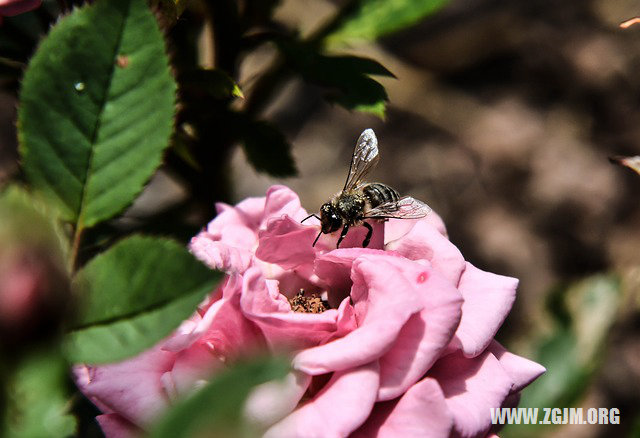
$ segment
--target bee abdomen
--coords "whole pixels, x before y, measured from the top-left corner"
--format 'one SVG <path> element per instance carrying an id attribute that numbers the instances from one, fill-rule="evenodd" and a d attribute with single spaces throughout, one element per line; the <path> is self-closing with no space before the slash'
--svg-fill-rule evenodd
<path id="1" fill-rule="evenodd" d="M 370 206 L 373 208 L 385 203 L 398 201 L 399 195 L 396 190 L 382 183 L 369 183 L 362 187 L 362 191 Z"/>

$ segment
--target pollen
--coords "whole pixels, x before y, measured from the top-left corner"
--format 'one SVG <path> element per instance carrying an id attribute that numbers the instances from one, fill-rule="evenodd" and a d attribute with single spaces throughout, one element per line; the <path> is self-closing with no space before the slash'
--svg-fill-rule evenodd
<path id="1" fill-rule="evenodd" d="M 317 294 L 313 293 L 306 297 L 304 289 L 300 289 L 300 291 L 293 297 L 288 300 L 291 306 L 292 311 L 300 313 L 322 313 L 330 308 L 329 304 L 325 301 Z"/>

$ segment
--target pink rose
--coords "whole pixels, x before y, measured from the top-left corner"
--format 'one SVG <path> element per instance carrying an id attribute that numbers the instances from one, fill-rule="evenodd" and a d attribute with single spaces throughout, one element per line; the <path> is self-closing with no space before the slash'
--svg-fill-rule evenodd
<path id="1" fill-rule="evenodd" d="M 41 3 L 41 0 L 0 0 L 0 16 L 12 16 L 20 14 L 26 12 L 30 11 L 39 7 Z"/>
<path id="2" fill-rule="evenodd" d="M 292 351 L 292 373 L 282 382 L 260 385 L 247 402 L 246 416 L 267 428 L 266 437 L 418 436 L 422 437 L 483 436 L 491 432 L 490 408 L 514 402 L 520 390 L 545 371 L 540 365 L 507 352 L 493 338 L 514 302 L 517 280 L 483 271 L 466 262 L 456 247 L 447 239 L 443 222 L 434 212 L 423 220 L 395 220 L 374 224 L 374 235 L 368 248 L 359 247 L 367 231 L 362 226 L 351 230 L 339 249 L 335 249 L 338 233 L 322 236 L 315 247 L 311 245 L 319 230 L 318 224 L 299 223 L 307 215 L 294 191 L 279 185 L 269 189 L 265 198 L 250 198 L 234 206 L 218 205 L 219 215 L 191 242 L 191 251 L 210 267 L 228 272 L 226 280 L 204 305 L 168 339 L 148 352 L 122 363 L 97 367 L 76 367 L 76 379 L 83 392 L 105 413 L 97 418 L 108 437 L 132 435 L 145 428 L 179 396 L 189 393 L 235 358 L 261 348 Z"/>

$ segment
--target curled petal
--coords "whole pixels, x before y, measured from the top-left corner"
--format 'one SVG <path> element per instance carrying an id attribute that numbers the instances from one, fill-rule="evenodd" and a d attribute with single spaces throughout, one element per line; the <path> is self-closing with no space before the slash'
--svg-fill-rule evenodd
<path id="1" fill-rule="evenodd" d="M 488 349 L 499 361 L 505 372 L 509 375 L 512 380 L 513 384 L 511 391 L 513 393 L 520 391 L 527 386 L 545 372 L 546 370 L 543 366 L 537 363 L 509 352 L 500 344 L 495 340 L 489 345 Z"/>
<path id="2" fill-rule="evenodd" d="M 0 15 L 7 16 L 14 16 L 26 12 L 30 11 L 39 7 L 41 3 L 41 0 L 4 0 L 0 2 Z"/>
<path id="3" fill-rule="evenodd" d="M 311 438 L 316 437 L 321 438 L 346 437 L 363 423 L 369 415 L 375 401 L 379 380 L 377 363 L 373 362 L 369 364 L 344 371 L 334 373 L 330 380 L 325 386 L 314 398 L 297 409 L 266 432 L 265 438 L 293 438 L 300 437 Z"/>
<path id="4" fill-rule="evenodd" d="M 257 231 L 264 215 L 266 197 L 250 197 L 233 206 L 222 203 L 217 203 L 216 206 L 218 216 L 208 224 L 207 231 L 212 234 L 219 235 L 230 225 L 242 225 L 252 230 Z"/>
<path id="5" fill-rule="evenodd" d="M 202 344 L 197 344 L 186 350 L 181 352 L 178 355 L 171 370 L 162 375 L 161 379 L 165 391 L 172 400 L 176 400 L 191 393 L 194 389 L 198 387 L 198 382 L 203 382 L 210 378 L 215 371 L 224 368 L 224 362 L 214 355 L 210 348 Z"/>
<path id="6" fill-rule="evenodd" d="M 294 410 L 305 393 L 311 381 L 311 376 L 297 371 L 292 371 L 281 381 L 268 382 L 256 387 L 249 396 L 246 402 L 244 412 L 245 416 L 248 420 L 262 428 L 268 427 L 279 421 Z"/>
<path id="7" fill-rule="evenodd" d="M 434 268 L 440 272 L 456 286 L 465 267 L 465 261 L 459 250 L 435 227 L 426 220 L 421 220 L 414 225 L 408 233 L 396 240 L 388 242 L 385 248 L 389 251 L 394 251 L 412 260 L 417 260 L 424 259 L 429 260 Z"/>
<path id="8" fill-rule="evenodd" d="M 432 210 L 427 216 L 419 220 L 391 219 L 385 223 L 385 244 L 401 238 L 410 232 L 415 225 L 422 222 L 426 223 L 435 228 L 443 236 L 447 237 L 446 227 L 440 216 Z"/>
<path id="9" fill-rule="evenodd" d="M 123 362 L 93 368 L 89 368 L 88 381 L 77 381 L 79 387 L 88 398 L 99 400 L 101 405 L 108 407 L 110 411 L 120 413 L 129 421 L 140 427 L 147 425 L 168 406 L 168 400 L 161 381 L 161 376 L 172 368 L 174 358 L 173 354 L 156 349 L 152 349 L 132 359 Z"/>
<path id="10" fill-rule="evenodd" d="M 305 226 L 294 220 L 290 217 L 286 215 L 268 222 L 266 230 L 260 231 L 259 236 L 259 245 L 256 251 L 256 256 L 260 259 L 267 262 L 277 264 L 286 269 L 291 269 L 305 264 L 312 265 L 315 258 L 315 250 L 312 245 L 316 235 L 316 230 L 312 227 Z"/>
<path id="11" fill-rule="evenodd" d="M 452 343 L 453 348 L 461 348 L 466 357 L 474 357 L 484 351 L 490 343 L 509 312 L 513 304 L 518 283 L 517 279 L 482 271 L 467 262 L 466 268 L 460 279 L 458 287 L 464 299 L 462 307 L 462 318 Z"/>
<path id="12" fill-rule="evenodd" d="M 308 215 L 306 211 L 301 206 L 298 195 L 286 186 L 274 185 L 268 189 L 266 196 L 265 207 L 260 226 L 261 230 L 266 228 L 270 220 L 286 215 L 299 222 Z"/>
<path id="13" fill-rule="evenodd" d="M 402 329 L 391 349 L 380 359 L 381 382 L 378 400 L 388 400 L 398 397 L 422 377 L 439 357 L 450 341 L 459 323 L 461 316 L 462 297 L 459 292 L 451 283 L 435 272 L 431 272 L 430 289 L 420 295 L 423 302 L 424 308 L 409 319 Z"/>
<path id="14" fill-rule="evenodd" d="M 316 258 L 314 271 L 321 283 L 325 285 L 330 292 L 328 298 L 329 303 L 335 307 L 344 297 L 348 296 L 352 285 L 351 276 L 351 271 L 354 260 L 363 255 L 382 255 L 383 251 L 367 248 L 340 248 L 320 255 Z"/>
<path id="15" fill-rule="evenodd" d="M 119 414 L 104 414 L 96 416 L 96 419 L 100 426 L 106 438 L 134 438 L 143 436 L 143 431 L 127 420 Z"/>
<path id="16" fill-rule="evenodd" d="M 398 437 L 417 438 L 446 438 L 450 436 L 453 424 L 453 418 L 447 406 L 442 390 L 435 379 L 428 377 L 409 388 L 400 399 L 376 404 L 371 415 L 365 424 L 353 434 L 353 438 L 365 438 L 369 437 L 388 438 Z"/>
<path id="17" fill-rule="evenodd" d="M 406 259 L 376 255 L 368 255 L 358 258 L 353 264 L 352 275 L 353 285 L 351 295 L 358 327 L 344 337 L 319 346 L 302 351 L 295 356 L 293 362 L 295 368 L 313 375 L 317 375 L 361 365 L 377 359 L 391 348 L 401 329 L 411 316 L 422 309 L 423 305 L 420 295 L 429 292 L 430 284 L 430 272 L 424 266 Z"/>
<path id="18" fill-rule="evenodd" d="M 253 251 L 249 248 L 236 247 L 220 241 L 213 240 L 207 232 L 202 232 L 190 240 L 190 248 L 192 253 L 200 260 L 211 268 L 231 273 L 240 273 L 245 271 L 251 264 L 253 257 Z"/>
<path id="19" fill-rule="evenodd" d="M 511 379 L 503 369 L 497 358 L 488 352 L 471 359 L 465 357 L 459 352 L 444 357 L 438 361 L 430 371 L 429 376 L 435 378 L 442 389 L 450 412 L 454 419 L 454 430 L 461 437 L 483 437 L 491 427 L 491 408 L 499 408 L 509 394 L 512 384 Z"/>

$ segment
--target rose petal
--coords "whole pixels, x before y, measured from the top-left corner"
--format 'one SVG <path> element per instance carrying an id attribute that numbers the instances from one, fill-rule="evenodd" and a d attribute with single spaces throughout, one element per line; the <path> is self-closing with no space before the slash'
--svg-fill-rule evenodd
<path id="1" fill-rule="evenodd" d="M 437 380 L 443 391 L 449 410 L 453 416 L 455 432 L 462 437 L 477 437 L 484 436 L 491 426 L 491 408 L 499 408 L 509 393 L 512 385 L 511 379 L 504 371 L 498 360 L 491 353 L 487 352 L 474 358 L 466 358 L 459 352 L 444 357 L 437 362 L 430 371 L 429 375 Z"/>
<path id="2" fill-rule="evenodd" d="M 543 366 L 537 363 L 509 352 L 500 344 L 497 341 L 493 340 L 487 349 L 499 360 L 500 364 L 504 370 L 510 377 L 513 383 L 511 391 L 512 393 L 520 391 L 527 386 L 545 372 L 546 370 Z"/>
<path id="3" fill-rule="evenodd" d="M 143 431 L 127 420 L 119 414 L 104 414 L 96 416 L 96 419 L 100 426 L 106 438 L 134 438 L 143 436 Z"/>
<path id="4" fill-rule="evenodd" d="M 262 428 L 268 427 L 279 421 L 294 410 L 305 393 L 311 381 L 311 376 L 300 372 L 292 371 L 281 381 L 268 382 L 256 387 L 249 396 L 246 402 L 244 412 L 247 419 Z"/>
<path id="5" fill-rule="evenodd" d="M 429 260 L 434 268 L 439 271 L 455 285 L 457 285 L 461 275 L 465 268 L 465 261 L 459 250 L 446 237 L 441 234 L 439 230 L 427 221 L 422 220 L 416 223 L 407 234 L 396 240 L 387 243 L 385 249 L 389 251 L 394 251 L 412 260 L 417 260 L 424 259 Z"/>
<path id="6" fill-rule="evenodd" d="M 30 11 L 39 7 L 41 3 L 41 0 L 11 0 L 7 1 L 5 0 L 0 3 L 0 14 L 4 16 L 14 16 L 26 12 Z"/>
<path id="7" fill-rule="evenodd" d="M 252 230 L 257 231 L 264 215 L 266 197 L 250 197 L 233 206 L 222 203 L 217 203 L 216 208 L 218 213 L 217 217 L 208 224 L 207 231 L 217 236 L 221 234 L 230 225 L 242 225 Z"/>
<path id="8" fill-rule="evenodd" d="M 451 283 L 436 272 L 432 272 L 428 282 L 431 289 L 420 295 L 424 305 L 423 310 L 411 317 L 404 326 L 390 350 L 380 359 L 381 381 L 378 400 L 388 400 L 398 397 L 425 374 L 445 349 L 455 332 L 461 317 L 462 296 L 459 292 Z"/>
<path id="9" fill-rule="evenodd" d="M 365 248 L 340 248 L 320 255 L 316 258 L 314 271 L 318 278 L 329 291 L 328 298 L 330 305 L 334 306 L 349 295 L 352 283 L 351 278 L 351 271 L 354 260 L 363 255 L 379 255 L 384 253 L 380 250 Z"/>
<path id="10" fill-rule="evenodd" d="M 452 347 L 462 349 L 466 357 L 475 357 L 486 349 L 507 316 L 514 302 L 518 280 L 514 278 L 498 275 L 480 270 L 467 262 L 466 268 L 460 279 L 458 287 L 464 299 L 462 307 L 462 319 L 452 342 Z"/>
<path id="11" fill-rule="evenodd" d="M 260 259 L 267 262 L 277 264 L 286 269 L 291 269 L 305 264 L 312 265 L 315 258 L 315 250 L 312 245 L 316 235 L 316 230 L 312 227 L 305 226 L 294 220 L 290 217 L 285 215 L 277 219 L 269 221 L 265 230 L 260 231 L 259 236 L 259 244 L 255 255 Z"/>
<path id="12" fill-rule="evenodd" d="M 377 364 L 376 362 L 345 371 L 334 373 L 330 380 L 322 390 L 311 400 L 297 409 L 284 419 L 269 429 L 264 436 L 268 438 L 285 438 L 292 437 L 319 438 L 346 437 L 363 423 L 369 415 L 374 404 L 379 381 Z"/>
<path id="13" fill-rule="evenodd" d="M 78 382 L 81 390 L 89 398 L 95 398 L 110 409 L 126 417 L 126 419 L 141 427 L 151 423 L 155 417 L 168 406 L 167 396 L 161 383 L 161 376 L 173 366 L 174 354 L 156 349 L 152 349 L 132 359 L 119 363 L 89 368 L 89 383 L 82 386 L 82 382 Z"/>
<path id="14" fill-rule="evenodd" d="M 196 344 L 178 354 L 175 363 L 171 370 L 162 375 L 161 380 L 164 389 L 167 394 L 172 400 L 176 400 L 191 393 L 197 386 L 197 382 L 210 378 L 215 371 L 224 368 L 224 362 L 217 357 L 213 355 L 210 348 L 201 344 Z"/>
<path id="15" fill-rule="evenodd" d="M 414 385 L 398 400 L 376 404 L 371 415 L 364 425 L 354 433 L 353 438 L 364 438 L 373 437 L 384 438 L 388 437 L 449 438 L 453 424 L 453 418 L 448 409 L 442 390 L 435 379 L 427 377 Z"/>
<path id="16" fill-rule="evenodd" d="M 447 234 L 445 224 L 439 215 L 432 210 L 427 216 L 419 220 L 395 219 L 391 219 L 385 222 L 385 244 L 398 239 L 408 234 L 417 223 L 424 222 L 432 226 L 441 234 L 447 238 Z"/>
<path id="17" fill-rule="evenodd" d="M 194 256 L 213 269 L 219 270 L 230 273 L 242 273 L 250 266 L 253 258 L 253 253 L 250 249 L 231 246 L 223 242 L 213 240 L 209 234 L 205 232 L 201 232 L 191 240 L 189 247 Z"/>
<path id="18" fill-rule="evenodd" d="M 315 375 L 341 370 L 364 364 L 376 359 L 382 354 L 391 348 L 399 332 L 411 315 L 421 310 L 423 306 L 420 295 L 429 292 L 428 269 L 417 263 L 405 259 L 378 255 L 367 255 L 359 257 L 353 264 L 352 274 L 353 284 L 351 298 L 354 303 L 358 328 L 341 338 L 320 346 L 304 350 L 295 356 L 293 362 L 294 368 Z"/>
<path id="19" fill-rule="evenodd" d="M 308 214 L 301 206 L 298 195 L 286 186 L 279 185 L 275 185 L 270 187 L 267 191 L 264 211 L 260 225 L 260 229 L 265 229 L 269 220 L 280 217 L 286 214 L 298 222 L 305 218 Z"/>

